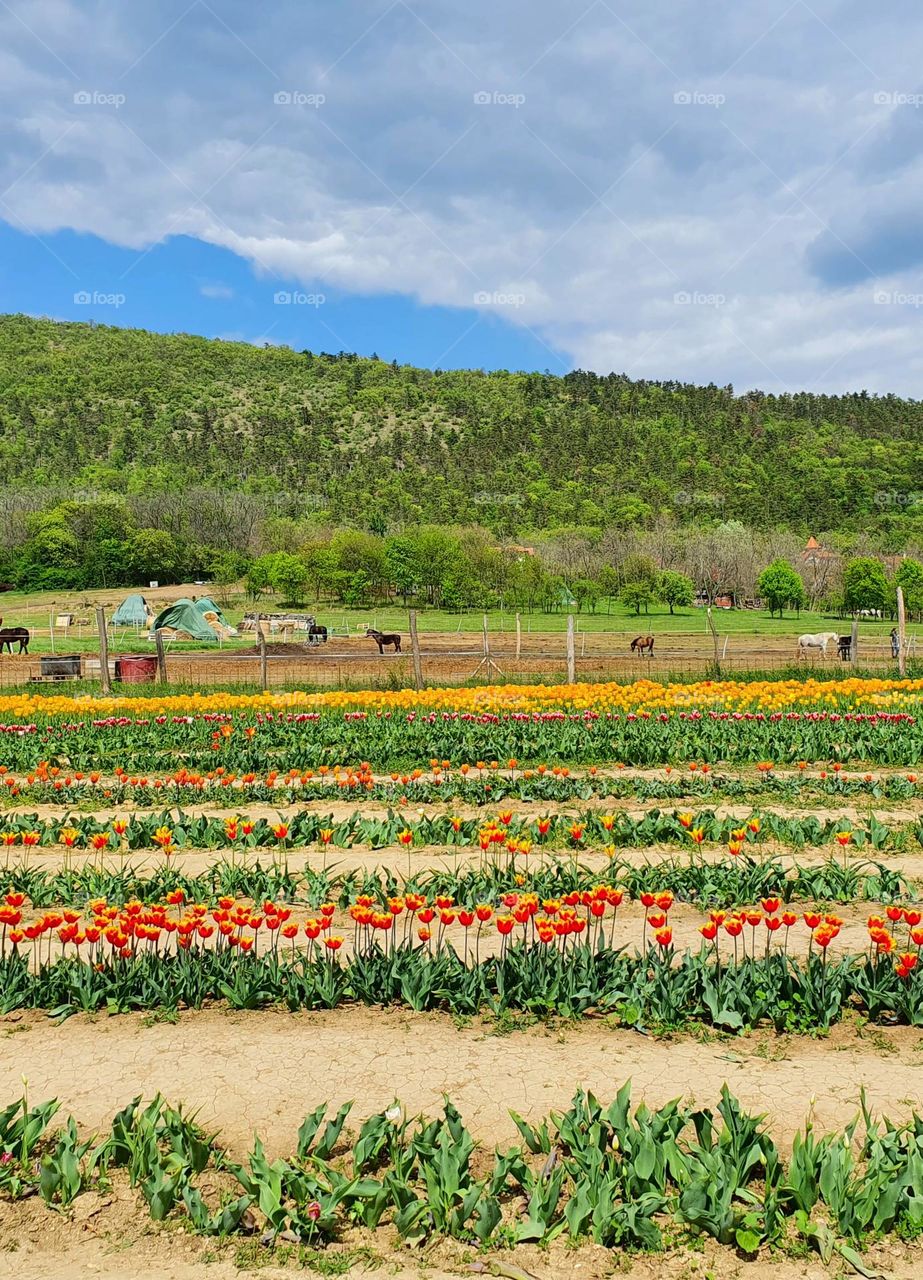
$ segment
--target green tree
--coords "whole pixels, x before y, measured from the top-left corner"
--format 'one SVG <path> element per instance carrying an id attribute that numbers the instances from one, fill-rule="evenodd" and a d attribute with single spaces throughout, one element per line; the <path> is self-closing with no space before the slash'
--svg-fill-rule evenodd
<path id="1" fill-rule="evenodd" d="M 658 568 L 656 562 L 649 556 L 641 554 L 630 554 L 618 566 L 619 577 L 622 584 L 633 583 L 643 583 L 648 585 L 653 596 L 655 585 L 658 575 Z"/>
<path id="2" fill-rule="evenodd" d="M 687 576 L 679 572 L 670 570 L 663 570 L 656 579 L 655 592 L 657 599 L 667 604 L 671 615 L 676 607 L 686 608 L 692 606 L 694 598 L 694 584 Z"/>
<path id="3" fill-rule="evenodd" d="M 633 580 L 625 583 L 620 591 L 619 598 L 622 604 L 633 609 L 636 615 L 640 615 L 642 607 L 647 614 L 650 604 L 654 598 L 654 580 Z"/>
<path id="4" fill-rule="evenodd" d="M 869 557 L 858 557 L 848 561 L 844 569 L 843 578 L 843 602 L 844 610 L 850 613 L 865 610 L 883 610 L 888 602 L 889 586 L 884 567 L 879 560 Z"/>
<path id="5" fill-rule="evenodd" d="M 573 581 L 571 585 L 571 591 L 577 603 L 578 612 L 582 612 L 585 607 L 591 612 L 595 611 L 596 606 L 602 594 L 602 588 L 599 582 L 586 578 L 580 578 Z"/>
<path id="6" fill-rule="evenodd" d="M 894 586 L 900 586 L 903 592 L 906 612 L 910 615 L 923 615 L 923 564 L 918 560 L 908 557 L 902 560 L 894 575 Z"/>
<path id="7" fill-rule="evenodd" d="M 272 587 L 272 572 L 277 553 L 266 553 L 253 560 L 248 569 L 246 582 L 247 592 L 251 597 L 255 598 Z"/>
<path id="8" fill-rule="evenodd" d="M 777 613 L 782 616 L 786 607 L 801 609 L 805 602 L 805 590 L 802 578 L 785 559 L 778 559 L 764 568 L 757 580 L 757 591 L 769 609 L 771 616 Z"/>
<path id="9" fill-rule="evenodd" d="M 30 534 L 21 551 L 17 567 L 17 577 L 20 584 L 28 589 L 63 589 L 78 585 L 80 574 L 80 547 L 76 537 L 54 513 L 43 513 L 28 522 Z"/>
<path id="10" fill-rule="evenodd" d="M 230 587 L 247 574 L 251 563 L 250 557 L 238 551 L 212 549 L 205 559 L 209 578 L 222 595 L 226 598 Z"/>
<path id="11" fill-rule="evenodd" d="M 386 540 L 385 554 L 388 578 L 393 587 L 399 592 L 406 606 L 418 586 L 416 555 L 413 539 L 407 535 L 396 535 Z"/>
<path id="12" fill-rule="evenodd" d="M 305 586 L 308 580 L 308 569 L 302 558 L 281 551 L 274 556 L 270 570 L 270 585 L 287 602 L 296 604 L 302 601 Z"/>
<path id="13" fill-rule="evenodd" d="M 165 530 L 141 528 L 132 535 L 127 545 L 126 554 L 127 566 L 135 582 L 142 583 L 152 580 L 164 582 L 176 581 L 181 564 L 181 552 L 175 538 Z"/>
<path id="14" fill-rule="evenodd" d="M 370 533 L 354 530 L 344 530 L 334 534 L 329 544 L 329 555 L 334 568 L 349 575 L 350 581 L 354 580 L 353 591 L 360 580 L 356 575 L 361 575 L 362 587 L 359 593 L 363 603 L 374 594 L 378 595 L 387 581 L 388 569 L 383 540 Z"/>
<path id="15" fill-rule="evenodd" d="M 82 570 L 84 583 L 87 587 L 96 586 L 107 587 L 129 583 L 133 580 L 128 565 L 128 544 L 120 539 L 112 537 L 104 537 L 88 545 L 84 551 Z"/>

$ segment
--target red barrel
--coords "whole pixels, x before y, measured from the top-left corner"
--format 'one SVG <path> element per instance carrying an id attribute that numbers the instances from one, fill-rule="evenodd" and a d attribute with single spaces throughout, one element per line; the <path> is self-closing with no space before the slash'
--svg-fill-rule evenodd
<path id="1" fill-rule="evenodd" d="M 157 658 L 153 656 L 125 656 L 118 659 L 118 678 L 124 683 L 151 683 L 156 680 L 157 672 Z"/>

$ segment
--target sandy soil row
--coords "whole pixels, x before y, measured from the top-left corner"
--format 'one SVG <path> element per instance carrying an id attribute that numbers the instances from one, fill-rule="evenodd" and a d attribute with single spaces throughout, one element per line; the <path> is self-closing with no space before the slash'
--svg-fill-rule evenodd
<path id="1" fill-rule="evenodd" d="M 25 1077 L 32 1100 L 54 1096 L 89 1130 L 106 1126 L 117 1108 L 137 1093 L 149 1097 L 158 1091 L 199 1111 L 201 1122 L 219 1130 L 236 1156 L 245 1156 L 255 1131 L 264 1138 L 270 1156 L 290 1152 L 299 1123 L 318 1102 L 354 1100 L 353 1124 L 399 1097 L 409 1112 L 435 1113 L 448 1093 L 459 1106 L 472 1133 L 488 1147 L 517 1140 L 509 1108 L 533 1120 L 567 1104 L 579 1085 L 608 1101 L 627 1077 L 633 1080 L 635 1100 L 658 1104 L 677 1096 L 712 1105 L 725 1081 L 746 1106 L 763 1112 L 784 1148 L 811 1108 L 819 1131 L 844 1124 L 854 1115 L 863 1086 L 872 1109 L 902 1119 L 923 1095 L 923 1038 L 908 1029 L 861 1031 L 839 1026 L 827 1040 L 752 1037 L 661 1042 L 591 1023 L 500 1034 L 488 1024 L 461 1026 L 442 1016 L 358 1009 L 294 1016 L 274 1011 L 246 1014 L 207 1011 L 182 1016 L 175 1025 L 136 1016 L 94 1019 L 76 1016 L 59 1027 L 35 1015 L 0 1019 L 0 1102 L 20 1096 Z M 124 1191 L 107 1198 L 81 1197 L 71 1218 L 50 1213 L 35 1200 L 5 1208 L 0 1218 L 0 1278 L 52 1280 L 77 1274 L 127 1280 L 229 1280 L 256 1266 L 268 1280 L 280 1280 L 294 1271 L 239 1254 L 239 1242 L 224 1246 L 152 1227 Z M 575 1251 L 560 1243 L 547 1252 L 524 1246 L 505 1258 L 542 1280 L 598 1280 L 617 1271 L 638 1280 L 707 1280 L 708 1276 L 814 1280 L 830 1274 L 815 1257 L 800 1261 L 782 1258 L 750 1263 L 707 1242 L 701 1251 L 629 1259 L 588 1245 Z M 442 1280 L 470 1273 L 474 1251 L 448 1242 L 414 1256 L 384 1232 L 345 1240 L 342 1249 L 372 1246 L 350 1273 L 406 1280 Z M 913 1249 L 894 1243 L 879 1247 L 873 1258 L 893 1280 L 908 1280 L 919 1272 Z"/>
<path id="2" fill-rule="evenodd" d="M 375 850 L 361 847 L 342 850 L 328 845 L 326 849 L 288 850 L 281 854 L 270 848 L 239 850 L 181 850 L 169 855 L 169 865 L 187 875 L 203 875 L 216 864 L 231 863 L 243 868 L 258 863 L 265 868 L 275 865 L 296 872 L 325 870 L 338 877 L 353 873 L 373 874 L 385 868 L 400 879 L 435 870 L 455 874 L 491 863 L 477 848 L 428 846 L 424 848 L 391 846 Z M 153 850 L 134 850 L 124 854 L 113 853 L 103 856 L 92 850 L 53 847 L 5 850 L 0 866 L 0 878 L 26 867 L 50 872 L 88 867 L 116 870 L 129 866 L 136 874 L 149 874 L 164 865 L 164 854 Z M 870 850 L 849 852 L 846 859 L 864 869 L 871 862 L 878 862 L 913 882 L 923 880 L 923 851 L 898 853 Z M 688 863 L 689 850 L 672 846 L 650 846 L 641 848 L 618 847 L 614 861 L 636 867 L 657 867 L 665 862 Z M 833 856 L 828 848 L 792 851 L 766 842 L 747 850 L 768 861 L 775 861 L 787 869 L 822 865 Z M 526 874 L 540 865 L 571 861 L 567 851 L 533 849 L 527 860 L 517 859 L 517 869 Z M 602 850 L 580 850 L 575 861 L 601 878 L 608 876 L 613 861 Z M 724 864 L 731 858 L 724 846 L 699 847 L 694 856 L 697 863 Z M 505 866 L 507 854 L 501 853 L 498 861 Z"/>
<path id="3" fill-rule="evenodd" d="M 163 797 L 158 804 L 140 806 L 128 800 L 88 809 L 68 804 L 22 802 L 2 807 L 0 818 L 27 812 L 49 822 L 76 813 L 108 822 L 112 817 L 165 811 L 173 815 L 204 816 L 223 821 L 238 812 L 257 819 L 262 817 L 272 821 L 304 811 L 330 815 L 339 823 L 358 813 L 365 818 L 383 817 L 389 812 L 400 812 L 408 818 L 436 817 L 443 813 L 486 822 L 501 810 L 532 819 L 541 814 L 574 815 L 585 812 L 623 814 L 632 819 L 641 819 L 652 810 L 689 812 L 710 811 L 721 817 L 745 819 L 755 813 L 774 814 L 787 818 L 842 819 L 851 824 L 866 825 L 871 814 L 888 827 L 916 821 L 923 817 L 923 800 L 892 805 L 885 802 L 827 804 L 801 807 L 786 804 L 749 802 L 733 803 L 705 799 L 630 801 L 594 798 L 563 801 L 503 799 L 482 805 L 458 803 L 429 803 L 409 798 L 407 803 L 367 800 L 360 794 L 344 799 L 340 793 L 325 798 L 289 801 L 280 796 L 278 804 L 249 800 L 242 794 L 236 806 L 229 796 L 227 806 Z"/>
<path id="4" fill-rule="evenodd" d="M 585 1243 L 576 1249 L 561 1239 L 546 1249 L 528 1245 L 482 1257 L 473 1248 L 454 1241 L 440 1241 L 420 1251 L 403 1247 L 388 1228 L 375 1234 L 349 1231 L 343 1241 L 303 1264 L 291 1246 L 272 1255 L 252 1243 L 210 1241 L 187 1236 L 172 1225 L 157 1229 L 127 1201 L 116 1206 L 98 1197 L 87 1197 L 97 1203 L 78 1203 L 73 1222 L 62 1219 L 40 1206 L 13 1205 L 0 1234 L 0 1280 L 68 1280 L 75 1276 L 122 1280 L 232 1280 L 256 1274 L 266 1280 L 288 1280 L 318 1273 L 362 1277 L 366 1280 L 448 1280 L 488 1273 L 492 1261 L 517 1268 L 524 1280 L 603 1280 L 616 1274 L 632 1280 L 820 1280 L 844 1274 L 839 1254 L 827 1269 L 816 1256 L 798 1260 L 777 1255 L 751 1261 L 708 1240 L 653 1255 L 631 1254 Z M 872 1272 L 892 1280 L 918 1280 L 918 1248 L 889 1242 L 875 1246 L 864 1255 L 867 1266 L 888 1269 Z"/>
<path id="5" fill-rule="evenodd" d="M 608 1102 L 627 1078 L 633 1081 L 635 1097 L 656 1105 L 678 1096 L 713 1105 L 725 1081 L 745 1106 L 765 1114 L 778 1141 L 786 1144 L 804 1121 L 812 1099 L 818 1129 L 842 1126 L 855 1114 L 863 1086 L 872 1109 L 901 1119 L 923 1099 L 923 1037 L 911 1028 L 867 1029 L 839 1025 L 827 1039 L 762 1035 L 662 1041 L 592 1022 L 495 1034 L 489 1024 L 457 1025 L 444 1015 L 356 1008 L 296 1015 L 270 1010 L 250 1014 L 213 1010 L 182 1014 L 174 1025 L 139 1015 L 92 1018 L 78 1014 L 59 1026 L 38 1014 L 9 1015 L 0 1021 L 5 1047 L 0 1059 L 0 1101 L 19 1097 L 26 1077 L 32 1100 L 54 1097 L 87 1128 L 103 1127 L 133 1095 L 161 1093 L 200 1110 L 202 1123 L 219 1130 L 235 1153 L 244 1155 L 255 1131 L 275 1154 L 291 1149 L 302 1118 L 322 1100 L 355 1102 L 355 1122 L 400 1098 L 409 1112 L 435 1113 L 447 1093 L 460 1109 L 472 1133 L 489 1145 L 516 1140 L 510 1109 L 534 1119 L 566 1105 L 580 1085 Z"/>

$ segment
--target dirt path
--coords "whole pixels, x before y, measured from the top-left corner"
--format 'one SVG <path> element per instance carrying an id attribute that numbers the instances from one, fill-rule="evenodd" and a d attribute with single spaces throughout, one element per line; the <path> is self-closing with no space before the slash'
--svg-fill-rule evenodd
<path id="1" fill-rule="evenodd" d="M 346 1274 L 366 1280 L 453 1280 L 472 1275 L 471 1263 L 480 1259 L 476 1250 L 448 1240 L 418 1252 L 401 1247 L 385 1231 L 332 1246 L 303 1265 L 293 1250 L 284 1250 L 278 1264 L 256 1247 L 195 1239 L 175 1230 L 151 1228 L 125 1210 L 117 1227 L 110 1223 L 106 1209 L 93 1220 L 68 1224 L 42 1208 L 27 1219 L 16 1208 L 11 1212 L 9 1253 L 0 1254 L 0 1280 L 69 1280 L 76 1276 L 116 1280 L 233 1280 L 257 1274 L 263 1280 L 285 1280 L 318 1274 Z M 603 1280 L 616 1274 L 630 1280 L 798 1280 L 817 1280 L 843 1274 L 838 1259 L 826 1269 L 815 1255 L 799 1261 L 778 1255 L 748 1262 L 731 1249 L 697 1241 L 695 1251 L 680 1249 L 661 1254 L 633 1255 L 588 1244 L 575 1248 L 559 1240 L 547 1249 L 522 1244 L 512 1253 L 498 1251 L 493 1257 L 539 1280 Z M 920 1265 L 913 1245 L 883 1244 L 864 1255 L 889 1280 L 917 1280 Z"/>
<path id="2" fill-rule="evenodd" d="M 436 1113 L 447 1093 L 460 1108 L 470 1130 L 488 1147 L 518 1140 L 508 1109 L 534 1119 L 567 1105 L 577 1086 L 587 1087 L 607 1102 L 627 1077 L 634 1081 L 634 1100 L 658 1104 L 677 1096 L 713 1106 L 725 1081 L 746 1107 L 765 1113 L 775 1137 L 785 1148 L 811 1105 L 819 1131 L 841 1126 L 854 1116 L 863 1086 L 872 1109 L 902 1119 L 923 1095 L 923 1038 L 918 1031 L 837 1028 L 827 1040 L 772 1038 L 658 1041 L 592 1024 L 551 1029 L 538 1027 L 501 1035 L 487 1023 L 461 1027 L 440 1016 L 358 1009 L 293 1016 L 274 1011 L 241 1014 L 207 1011 L 152 1025 L 142 1015 L 111 1018 L 74 1017 L 59 1027 L 36 1015 L 0 1019 L 0 1104 L 20 1095 L 25 1077 L 32 1101 L 53 1096 L 88 1129 L 101 1129 L 135 1093 L 150 1097 L 158 1090 L 196 1110 L 205 1127 L 217 1129 L 236 1156 L 245 1156 L 255 1131 L 264 1138 L 270 1158 L 291 1151 L 301 1119 L 320 1101 L 356 1100 L 351 1127 L 398 1096 L 410 1112 Z M 137 1209 L 137 1195 L 118 1182 L 109 1193 L 80 1196 L 70 1214 L 51 1213 L 36 1199 L 5 1205 L 0 1218 L 0 1280 L 57 1280 L 76 1275 L 119 1280 L 232 1280 L 257 1271 L 268 1280 L 285 1280 L 305 1272 L 294 1251 L 272 1258 L 253 1239 L 224 1242 L 191 1238 L 171 1224 L 160 1228 Z M 658 1255 L 633 1257 L 586 1244 L 575 1250 L 560 1239 L 548 1251 L 525 1245 L 499 1257 L 541 1280 L 602 1280 L 616 1272 L 633 1280 L 819 1280 L 837 1273 L 813 1255 L 801 1260 L 779 1256 L 750 1262 L 710 1241 Z M 313 1270 L 385 1280 L 445 1280 L 470 1275 L 476 1250 L 448 1240 L 416 1253 L 405 1248 L 387 1227 L 373 1235 L 353 1231 L 308 1265 Z M 915 1247 L 888 1242 L 865 1256 L 892 1280 L 911 1280 L 919 1271 Z"/>
<path id="3" fill-rule="evenodd" d="M 707 799 L 629 801 L 596 797 L 558 801 L 504 799 L 482 805 L 411 800 L 406 804 L 373 800 L 357 795 L 346 800 L 338 793 L 327 797 L 287 801 L 280 795 L 278 804 L 248 800 L 244 793 L 223 808 L 207 802 L 163 800 L 163 804 L 145 805 L 121 801 L 100 808 L 84 809 L 74 805 L 25 802 L 3 808 L 2 815 L 33 814 L 43 821 L 54 821 L 73 814 L 106 822 L 117 816 L 166 812 L 176 819 L 180 813 L 188 817 L 204 817 L 223 821 L 239 811 L 251 818 L 275 821 L 303 811 L 331 816 L 335 822 L 346 821 L 358 812 L 363 818 L 383 818 L 389 813 L 399 813 L 408 819 L 433 818 L 442 814 L 485 821 L 503 810 L 531 820 L 538 814 L 574 816 L 585 812 L 614 813 L 639 821 L 653 809 L 666 813 L 687 811 L 695 815 L 701 811 L 712 812 L 720 818 L 746 819 L 755 814 L 772 814 L 791 819 L 843 819 L 851 824 L 866 825 L 871 814 L 888 827 L 918 821 L 923 815 L 923 801 L 898 804 L 875 800 L 863 805 L 852 803 L 819 803 L 815 806 L 794 806 L 784 803 L 725 803 L 718 797 Z"/>
<path id="4" fill-rule="evenodd" d="M 56 1231 L 57 1243 L 51 1245 L 40 1227 L 33 1228 L 33 1238 L 20 1236 L 20 1247 L 7 1257 L 0 1257 L 0 1280 L 68 1280 L 77 1275 L 108 1280 L 218 1280 L 236 1280 L 242 1276 L 258 1275 L 263 1280 L 286 1280 L 321 1273 L 325 1261 L 332 1268 L 333 1256 L 350 1251 L 331 1249 L 308 1271 L 294 1259 L 288 1266 L 268 1263 L 259 1259 L 239 1258 L 233 1245 L 219 1246 L 173 1235 L 144 1233 L 129 1222 L 124 1230 L 107 1238 L 74 1228 Z M 599 1280 L 616 1274 L 630 1280 L 816 1280 L 843 1274 L 837 1261 L 825 1269 L 817 1257 L 799 1261 L 774 1256 L 748 1262 L 728 1248 L 698 1244 L 695 1253 L 681 1251 L 644 1257 L 587 1245 L 575 1249 L 559 1243 L 546 1250 L 520 1245 L 513 1254 L 498 1252 L 497 1259 L 521 1269 L 538 1280 Z M 475 1250 L 449 1244 L 408 1258 L 409 1249 L 356 1251 L 352 1265 L 342 1271 L 330 1269 L 326 1274 L 346 1274 L 366 1280 L 453 1280 L 472 1275 L 470 1260 L 478 1258 Z M 912 1246 L 882 1246 L 864 1256 L 871 1265 L 888 1268 L 880 1273 L 892 1280 L 917 1280 L 920 1268 Z"/>
<path id="5" fill-rule="evenodd" d="M 410 848 L 394 845 L 373 850 L 363 847 L 340 849 L 331 845 L 327 849 L 289 850 L 282 855 L 270 848 L 239 850 L 228 849 L 179 851 L 170 856 L 169 865 L 187 875 L 202 875 L 217 863 L 233 863 L 239 867 L 279 865 L 295 872 L 325 870 L 336 877 L 355 872 L 372 874 L 385 867 L 401 880 L 433 869 L 455 874 L 484 864 L 480 850 L 471 846 Z M 6 850 L 0 865 L 0 877 L 27 867 L 50 872 L 91 867 L 115 871 L 128 866 L 136 873 L 148 875 L 165 864 L 161 852 L 134 850 L 124 855 L 112 853 L 103 857 L 91 850 L 69 850 L 59 847 Z M 877 861 L 912 881 L 923 880 L 923 850 L 918 853 L 867 850 L 847 854 L 848 860 L 862 867 Z M 687 863 L 690 850 L 681 846 L 651 846 L 617 848 L 614 861 L 635 867 L 658 866 L 666 862 Z M 786 868 L 824 865 L 831 857 L 830 849 L 808 848 L 796 852 L 765 842 L 755 847 L 757 857 L 779 863 Z M 607 876 L 613 861 L 603 851 L 580 850 L 578 864 L 601 877 Z M 526 869 L 571 860 L 566 850 L 533 848 Z M 696 862 L 726 863 L 730 857 L 725 846 L 702 846 L 695 851 Z"/>
<path id="6" fill-rule="evenodd" d="M 210 1010 L 182 1015 L 176 1023 L 152 1023 L 140 1015 L 90 1018 L 78 1015 L 57 1026 L 41 1015 L 12 1015 L 0 1021 L 0 1104 L 20 1096 L 25 1076 L 32 1100 L 54 1097 L 85 1126 L 96 1130 L 137 1093 L 149 1097 L 158 1091 L 199 1110 L 203 1124 L 216 1128 L 238 1156 L 245 1153 L 255 1131 L 275 1154 L 291 1149 L 302 1117 L 320 1102 L 354 1100 L 356 1122 L 399 1098 L 410 1112 L 436 1112 L 445 1093 L 454 1100 L 474 1135 L 489 1144 L 516 1139 L 510 1108 L 534 1119 L 567 1105 L 579 1085 L 608 1102 L 626 1079 L 633 1079 L 635 1096 L 656 1105 L 678 1096 L 713 1105 L 725 1081 L 745 1106 L 767 1114 L 775 1138 L 786 1144 L 804 1120 L 813 1095 L 818 1129 L 843 1126 L 855 1113 L 863 1086 L 873 1109 L 901 1119 L 923 1096 L 923 1035 L 910 1029 L 870 1030 L 862 1037 L 853 1026 L 837 1027 L 828 1039 L 754 1037 L 661 1041 L 594 1023 L 495 1034 L 489 1025 L 457 1026 L 446 1016 L 361 1008 L 299 1015 L 270 1011 L 247 1014 Z"/>

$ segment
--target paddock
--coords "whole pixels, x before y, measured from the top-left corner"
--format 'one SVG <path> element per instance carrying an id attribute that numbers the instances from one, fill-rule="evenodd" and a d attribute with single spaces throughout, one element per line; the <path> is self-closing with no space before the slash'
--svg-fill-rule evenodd
<path id="1" fill-rule="evenodd" d="M 577 680 L 628 680 L 706 675 L 719 661 L 722 674 L 733 675 L 750 671 L 774 672 L 794 667 L 828 675 L 849 669 L 831 644 L 825 658 L 818 649 L 798 657 L 796 635 L 753 635 L 719 632 L 717 644 L 702 630 L 658 634 L 653 656 L 631 652 L 630 639 L 623 631 L 582 630 L 577 618 L 574 642 L 574 670 Z M 488 632 L 489 664 L 485 664 L 484 637 L 475 633 L 419 630 L 421 681 L 433 685 L 465 683 L 472 680 L 522 682 L 565 680 L 567 673 L 567 639 L 560 631 L 527 630 L 524 625 L 518 643 L 514 631 Z M 267 642 L 265 672 L 268 687 L 315 686 L 332 688 L 405 687 L 415 683 L 409 631 L 403 631 L 403 652 L 379 654 L 375 641 L 363 634 L 341 635 L 331 630 L 326 644 L 310 647 L 302 642 Z M 256 644 L 246 648 L 168 649 L 165 658 L 168 682 L 176 685 L 209 687 L 227 685 L 259 686 L 262 680 L 261 654 Z M 0 689 L 44 680 L 40 657 L 5 653 L 0 660 Z M 860 635 L 857 670 L 897 671 L 886 635 Z M 81 677 L 88 682 L 100 681 L 99 650 L 87 647 L 82 652 Z M 112 676 L 119 649 L 110 639 L 109 663 Z M 908 659 L 914 661 L 915 647 L 912 639 Z"/>

